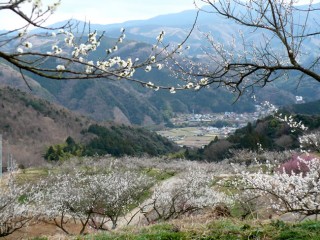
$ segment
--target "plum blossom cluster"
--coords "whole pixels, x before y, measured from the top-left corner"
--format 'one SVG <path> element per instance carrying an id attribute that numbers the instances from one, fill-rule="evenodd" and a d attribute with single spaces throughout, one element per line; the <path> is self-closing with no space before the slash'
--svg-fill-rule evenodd
<path id="1" fill-rule="evenodd" d="M 33 51 L 25 52 L 21 46 L 17 48 L 16 58 L 23 57 L 40 55 L 39 59 L 45 57 L 48 59 L 53 59 L 57 64 L 54 70 L 46 69 L 46 59 L 42 62 L 42 66 L 37 65 L 31 69 L 33 72 L 42 76 L 55 79 L 82 79 L 105 78 L 113 80 L 127 79 L 141 84 L 146 87 L 157 91 L 161 88 L 167 89 L 174 94 L 173 87 L 163 87 L 147 81 L 143 81 L 134 78 L 135 70 L 140 68 L 145 70 L 145 72 L 151 72 L 153 69 L 162 70 L 164 66 L 163 61 L 172 53 L 163 54 L 163 50 L 158 49 L 159 42 L 156 44 L 157 48 L 153 47 L 149 56 L 142 59 L 135 57 L 121 57 L 115 53 L 119 50 L 119 44 L 123 43 L 125 36 L 125 29 L 121 29 L 120 35 L 118 39 L 112 47 L 104 49 L 100 49 L 101 41 L 107 40 L 103 33 L 100 34 L 96 31 L 88 33 L 87 37 L 81 36 L 61 28 L 58 32 L 52 32 L 52 36 L 54 40 L 51 50 L 44 54 Z M 100 58 L 92 57 L 93 52 L 99 50 L 99 55 L 104 52 L 105 56 Z M 22 45 L 26 49 L 31 49 L 33 45 L 29 40 Z M 55 71 L 60 72 L 59 76 L 51 73 Z M 28 62 L 31 66 L 38 61 Z M 164 31 L 160 34 L 163 40 Z M 78 41 L 83 40 L 83 43 Z M 191 87 L 189 83 L 188 87 Z"/>
<path id="2" fill-rule="evenodd" d="M 307 216 L 319 214 L 320 196 L 319 197 L 320 185 L 320 159 L 316 155 L 307 153 L 292 155 L 294 153 L 286 153 L 282 159 L 274 154 L 271 160 L 269 156 L 264 162 L 257 162 L 258 170 L 253 171 L 245 170 L 237 171 L 238 178 L 233 183 L 236 188 L 241 192 L 237 197 L 239 203 L 245 203 L 243 208 L 247 208 L 246 216 L 255 208 L 258 201 L 265 203 L 265 207 L 273 209 L 276 214 L 290 213 L 294 213 L 301 219 Z M 308 152 L 314 152 L 318 151 L 319 136 L 318 132 L 303 134 L 299 139 L 300 145 L 300 150 Z M 281 121 L 286 122 L 293 131 L 299 130 L 305 131 L 308 129 L 300 122 L 295 121 L 293 116 L 283 116 L 280 114 L 278 118 Z"/>
<path id="3" fill-rule="evenodd" d="M 307 151 L 320 152 L 320 132 L 318 131 L 316 131 L 311 133 L 305 134 L 299 137 L 300 147 L 300 149 L 306 150 Z"/>
<path id="4" fill-rule="evenodd" d="M 212 164 L 205 163 L 201 164 L 189 161 L 182 162 L 177 160 L 167 161 L 163 159 L 131 158 L 116 159 L 109 157 L 101 159 L 89 158 L 71 160 L 62 164 L 58 169 L 56 165 L 48 176 L 29 186 L 18 186 L 14 180 L 14 175 L 12 175 L 6 186 L 1 185 L 0 200 L 0 216 L 3 221 L 0 227 L 2 236 L 8 235 L 29 224 L 41 221 L 53 223 L 67 234 L 84 234 L 90 229 L 107 230 L 132 223 L 132 219 L 138 216 L 141 220 L 144 216 L 149 221 L 173 218 L 207 207 L 213 207 L 222 203 L 231 203 L 227 196 L 211 188 L 212 172 L 217 172 L 220 168 Z M 174 177 L 156 185 L 154 180 L 144 174 L 147 169 L 159 169 L 159 172 L 164 171 L 177 173 L 184 172 L 184 174 Z M 143 202 L 140 197 L 150 191 L 154 192 L 150 198 Z M 76 230 L 71 226 L 76 221 L 80 227 Z M 139 207 L 132 210 L 133 205 Z M 155 216 L 156 210 L 160 214 Z"/>
<path id="5" fill-rule="evenodd" d="M 298 130 L 304 131 L 308 129 L 302 122 L 302 121 L 297 122 L 292 115 L 286 116 L 288 115 L 284 115 L 281 113 L 277 115 L 276 118 L 282 122 L 284 122 L 291 128 L 291 132 L 294 132 Z"/>

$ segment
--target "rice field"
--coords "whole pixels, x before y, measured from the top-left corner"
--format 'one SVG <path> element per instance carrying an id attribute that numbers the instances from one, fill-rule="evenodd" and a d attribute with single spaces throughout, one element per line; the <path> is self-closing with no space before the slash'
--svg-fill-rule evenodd
<path id="1" fill-rule="evenodd" d="M 203 131 L 203 130 L 197 127 L 188 127 L 184 128 L 174 128 L 162 131 L 158 131 L 158 135 L 159 134 L 173 141 L 179 145 L 182 145 L 190 147 L 201 147 L 208 144 L 213 140 L 214 140 L 216 136 L 220 137 L 219 136 L 210 132 Z"/>

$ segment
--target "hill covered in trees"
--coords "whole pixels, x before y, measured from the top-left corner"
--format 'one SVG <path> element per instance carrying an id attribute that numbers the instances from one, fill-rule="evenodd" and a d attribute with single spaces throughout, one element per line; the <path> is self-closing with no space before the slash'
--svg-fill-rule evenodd
<path id="1" fill-rule="evenodd" d="M 316 100 L 318 101 L 314 101 L 300 104 L 296 104 L 285 107 L 284 106 L 284 111 L 293 112 L 291 113 L 299 114 L 316 115 L 320 115 L 320 100 Z"/>
<path id="2" fill-rule="evenodd" d="M 149 154 L 154 156 L 175 151 L 177 148 L 172 142 L 148 130 L 109 123 L 105 123 L 98 125 L 96 122 L 45 100 L 34 97 L 21 91 L 10 88 L 0 88 L 0 132 L 3 136 L 4 156 L 6 157 L 8 153 L 13 154 L 14 159 L 20 164 L 26 167 L 44 164 L 43 156 L 51 145 L 55 145 L 60 146 L 60 150 L 73 153 L 73 155 L 79 155 L 80 153 L 84 155 L 105 154 L 112 154 L 117 156 L 124 155 L 138 155 Z M 65 145 L 60 143 L 67 141 Z M 63 148 L 69 146 L 68 150 Z M 77 143 L 79 146 L 75 147 Z M 56 159 L 54 156 L 52 160 Z"/>
<path id="3" fill-rule="evenodd" d="M 300 146 L 298 139 L 303 133 L 301 130 L 292 131 L 288 124 L 275 116 L 269 116 L 254 123 L 248 123 L 246 127 L 236 130 L 234 134 L 232 134 L 225 139 L 219 139 L 217 138 L 202 149 L 193 150 L 188 148 L 185 153 L 186 158 L 195 159 L 203 159 L 211 161 L 221 161 L 225 158 L 232 156 L 232 150 L 242 150 L 244 149 L 254 151 L 266 150 L 267 151 L 281 151 L 293 149 L 298 149 Z M 320 128 L 320 115 L 305 115 L 299 114 L 294 116 L 294 121 L 303 123 L 308 128 L 309 132 Z"/>
<path id="4" fill-rule="evenodd" d="M 117 157 L 126 155 L 133 156 L 143 156 L 141 155 L 158 156 L 165 155 L 179 150 L 179 147 L 167 139 L 155 133 L 142 128 L 135 128 L 123 125 L 107 127 L 94 124 L 87 129 L 82 131 L 82 135 L 91 135 L 90 140 L 83 144 L 77 143 L 69 136 L 65 142 L 65 143 L 54 145 L 49 147 L 44 156 L 45 159 L 52 161 L 64 160 L 70 157 L 77 156 L 94 156 L 98 155 L 103 156 L 109 154 Z"/>

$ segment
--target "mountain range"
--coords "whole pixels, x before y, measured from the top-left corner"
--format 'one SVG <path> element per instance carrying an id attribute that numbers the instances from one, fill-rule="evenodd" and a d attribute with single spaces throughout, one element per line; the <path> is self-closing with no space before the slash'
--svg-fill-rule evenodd
<path id="1" fill-rule="evenodd" d="M 37 77 L 32 75 L 28 75 L 28 81 L 33 90 L 32 94 L 43 97 L 48 100 L 66 107 L 71 110 L 100 121 L 114 121 L 119 123 L 149 126 L 166 124 L 175 113 L 189 113 L 194 112 L 199 113 L 233 111 L 239 112 L 254 111 L 256 102 L 252 101 L 251 95 L 243 96 L 234 104 L 236 97 L 223 88 L 210 88 L 197 91 L 187 91 L 174 94 L 164 91 L 155 92 L 127 81 L 92 80 L 86 81 L 54 81 Z M 120 34 L 119 29 L 123 26 L 126 30 L 127 39 L 117 53 L 124 57 L 131 55 L 139 57 L 150 51 L 152 44 L 156 43 L 156 38 L 160 31 L 165 30 L 166 34 L 165 40 L 171 44 L 177 44 L 183 40 L 189 32 L 196 16 L 196 10 L 189 10 L 180 13 L 158 16 L 147 20 L 131 21 L 119 24 L 102 25 L 93 24 L 89 27 L 98 31 L 106 31 L 106 37 L 102 40 L 103 49 L 111 46 Z M 320 87 L 318 83 L 309 79 L 299 80 L 299 76 L 291 75 L 289 81 L 280 81 L 273 83 L 262 89 L 254 89 L 253 93 L 260 102 L 269 101 L 277 105 L 286 105 L 294 103 L 297 95 L 303 97 L 305 101 L 312 101 L 320 98 Z M 197 30 L 187 39 L 191 48 L 189 57 L 197 61 L 207 43 L 203 41 L 203 34 L 209 32 L 221 41 L 226 42 L 235 37 L 240 29 L 237 25 L 212 13 L 201 12 L 197 22 Z M 155 70 L 150 73 L 138 70 L 136 77 L 150 82 L 176 83 L 177 79 L 173 78 L 167 70 Z M 0 76 L 2 85 L 7 85 L 28 91 L 24 82 L 16 71 L 6 66 Z M 257 32 L 251 33 L 246 30 L 248 38 L 255 39 L 261 34 Z M 308 49 L 315 49 L 317 42 L 308 43 Z M 93 58 L 98 59 L 104 55 L 98 51 Z M 49 26 L 56 27 L 63 25 L 66 21 Z M 85 23 L 80 21 L 78 25 L 79 30 Z M 44 43 L 43 49 L 49 48 Z"/>

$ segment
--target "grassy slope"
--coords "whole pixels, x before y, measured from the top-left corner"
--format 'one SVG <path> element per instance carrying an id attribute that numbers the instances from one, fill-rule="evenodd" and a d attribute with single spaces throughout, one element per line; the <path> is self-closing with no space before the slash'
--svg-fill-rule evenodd
<path id="1" fill-rule="evenodd" d="M 188 222 L 190 223 L 175 221 L 171 223 L 166 223 L 158 224 L 143 228 L 128 228 L 117 232 L 109 233 L 105 233 L 93 235 L 90 235 L 84 239 L 109 240 L 113 239 L 122 240 L 156 240 L 192 239 L 211 240 L 215 239 L 228 240 L 263 239 L 266 240 L 270 239 L 279 240 L 320 240 L 320 222 L 310 221 L 294 224 L 286 223 L 279 221 L 273 221 L 268 223 L 264 223 L 257 221 L 241 221 L 234 219 L 223 219 L 210 221 L 206 224 L 196 224 L 197 219 L 194 219 L 194 223 Z"/>

